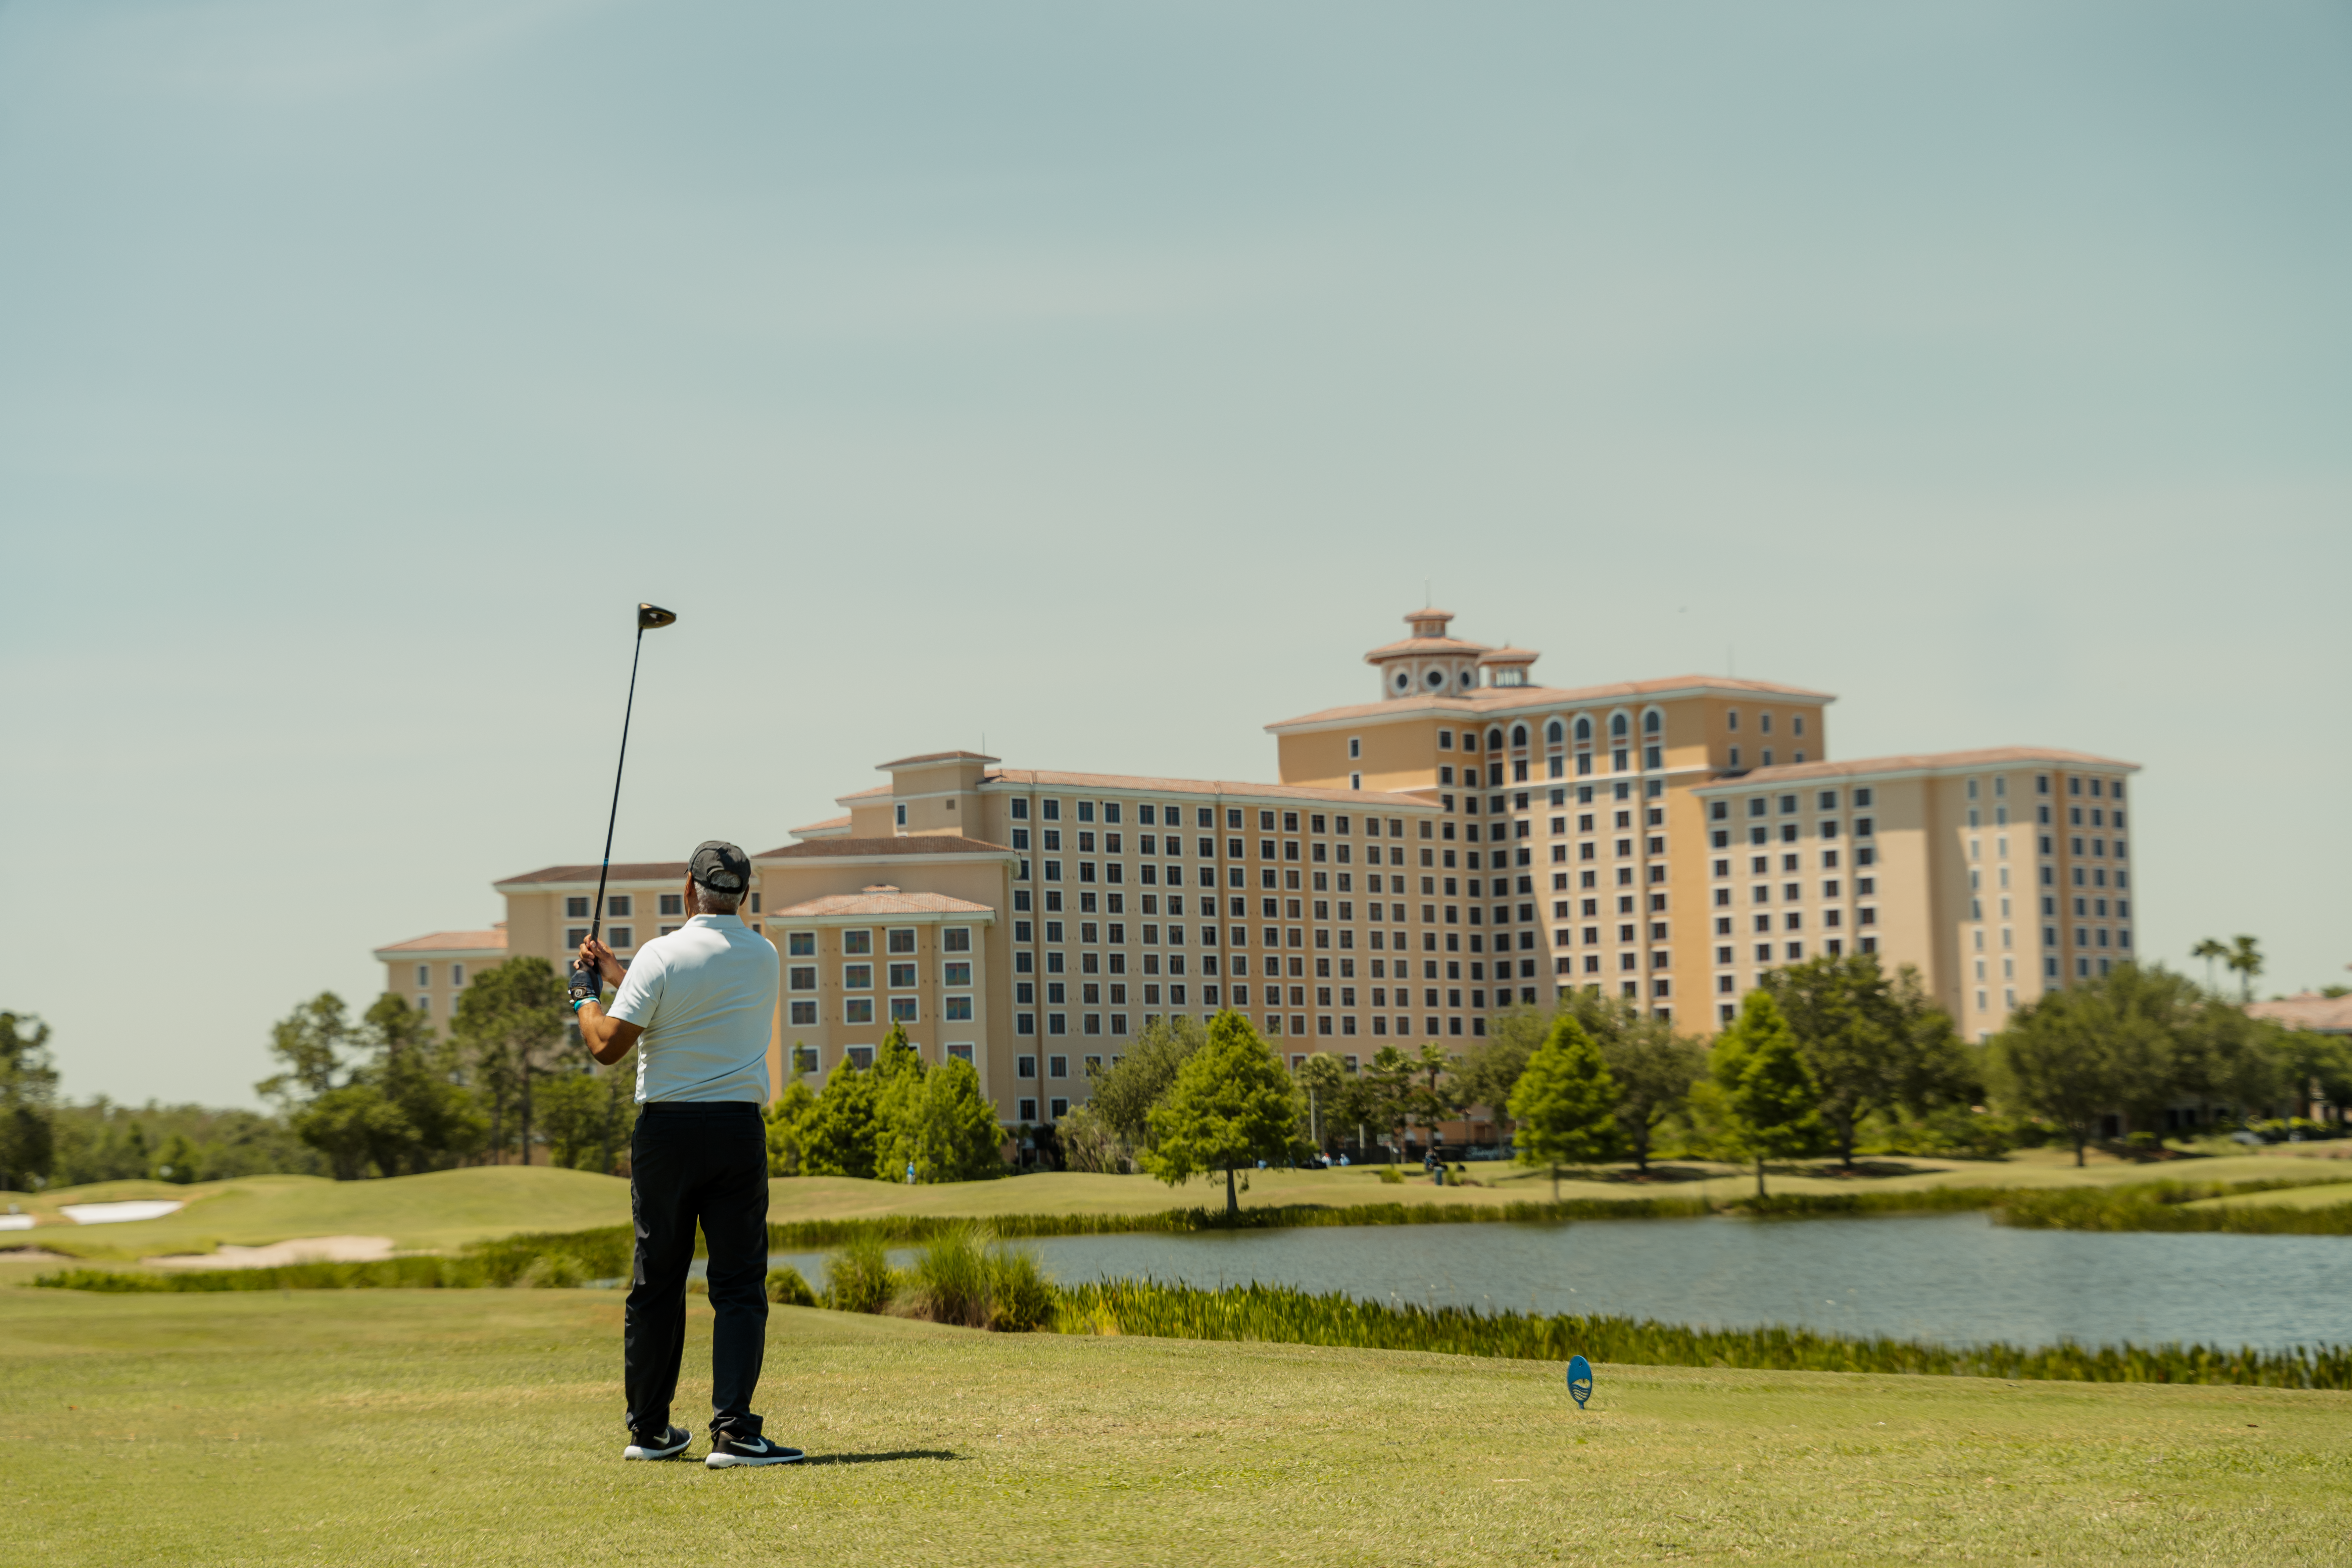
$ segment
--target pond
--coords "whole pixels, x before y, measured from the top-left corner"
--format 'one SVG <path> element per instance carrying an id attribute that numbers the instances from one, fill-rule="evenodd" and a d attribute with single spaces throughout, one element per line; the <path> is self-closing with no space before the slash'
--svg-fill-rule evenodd
<path id="1" fill-rule="evenodd" d="M 1849 1335 L 1879 1334 L 1946 1342 L 2196 1342 L 2282 1350 L 2298 1343 L 2352 1342 L 2352 1238 L 2044 1231 L 2000 1227 L 1979 1214 L 1762 1221 L 1730 1217 L 1544 1225 L 1441 1225 L 1051 1238 L 1024 1242 L 1059 1281 L 1150 1277 L 1207 1287 L 1257 1281 L 1408 1303 L 1626 1316 L 1717 1328 L 1784 1324 Z M 821 1287 L 823 1255 L 778 1255 Z"/>

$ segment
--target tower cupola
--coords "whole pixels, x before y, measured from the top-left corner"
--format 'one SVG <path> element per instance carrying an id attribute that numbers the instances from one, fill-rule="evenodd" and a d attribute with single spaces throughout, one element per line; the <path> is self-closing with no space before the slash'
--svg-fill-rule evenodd
<path id="1" fill-rule="evenodd" d="M 1407 638 L 1370 650 L 1364 657 L 1380 673 L 1382 698 L 1467 696 L 1477 688 L 1479 658 L 1491 651 L 1486 647 L 1451 637 L 1446 631 L 1453 616 L 1449 611 L 1426 607 L 1404 616 L 1411 633 Z"/>

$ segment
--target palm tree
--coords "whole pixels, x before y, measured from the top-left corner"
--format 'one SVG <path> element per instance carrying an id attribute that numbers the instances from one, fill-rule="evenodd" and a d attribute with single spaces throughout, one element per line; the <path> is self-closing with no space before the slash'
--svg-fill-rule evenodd
<path id="1" fill-rule="evenodd" d="M 2215 990 L 2214 961 L 2229 957 L 2231 949 L 2218 939 L 2208 938 L 2200 942 L 2191 951 L 2191 957 L 2205 960 L 2208 974 L 2208 991 Z"/>
<path id="2" fill-rule="evenodd" d="M 2231 949 L 2225 958 L 2225 965 L 2240 975 L 2242 986 L 2242 1002 L 2251 1002 L 2251 989 L 2252 979 L 2262 972 L 2263 965 L 2255 936 L 2242 934 L 2233 938 Z"/>

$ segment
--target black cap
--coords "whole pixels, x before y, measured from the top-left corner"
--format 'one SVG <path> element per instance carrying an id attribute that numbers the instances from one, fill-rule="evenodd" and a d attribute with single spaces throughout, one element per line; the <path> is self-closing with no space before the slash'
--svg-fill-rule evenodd
<path id="1" fill-rule="evenodd" d="M 751 867 L 748 858 L 739 847 L 725 841 L 709 839 L 698 846 L 689 859 L 689 875 L 695 882 L 719 892 L 739 895 L 748 887 Z"/>

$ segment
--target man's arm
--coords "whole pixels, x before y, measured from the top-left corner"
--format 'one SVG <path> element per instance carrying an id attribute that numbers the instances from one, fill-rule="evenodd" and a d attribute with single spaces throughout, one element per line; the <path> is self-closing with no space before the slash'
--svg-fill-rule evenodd
<path id="1" fill-rule="evenodd" d="M 583 1040 L 598 1064 L 611 1066 L 621 1060 L 637 1042 L 643 1031 L 640 1026 L 605 1015 L 598 999 L 589 997 L 575 1003 L 574 1013 Z M 612 951 L 602 942 L 592 939 L 582 942 L 574 977 L 576 988 L 580 971 L 585 970 L 617 989 L 625 973 Z"/>

